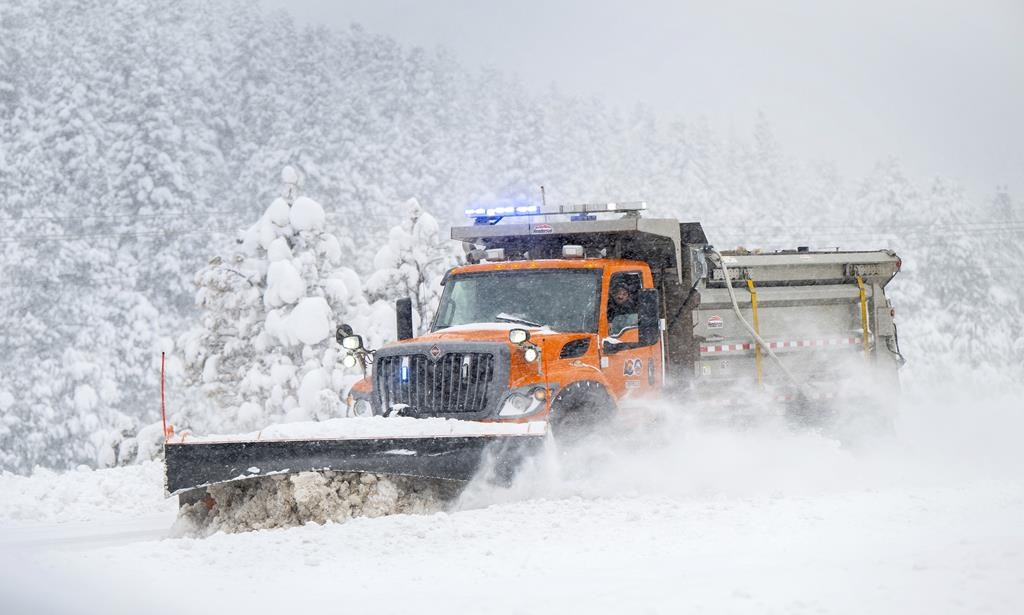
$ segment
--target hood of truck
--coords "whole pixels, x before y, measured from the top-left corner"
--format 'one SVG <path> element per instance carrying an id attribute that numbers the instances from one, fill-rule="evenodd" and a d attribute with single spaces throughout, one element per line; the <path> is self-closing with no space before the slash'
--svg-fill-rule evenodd
<path id="1" fill-rule="evenodd" d="M 514 323 L 475 323 L 466 325 L 458 325 L 437 330 L 411 339 L 398 342 L 398 344 L 411 343 L 440 342 L 456 340 L 461 341 L 476 341 L 505 342 L 511 344 L 508 340 L 509 332 L 514 329 L 524 329 L 529 332 L 532 340 L 541 337 L 568 335 L 556 332 L 546 327 L 535 327 Z"/>
<path id="2" fill-rule="evenodd" d="M 486 342 L 503 344 L 512 351 L 513 356 L 518 356 L 517 347 L 508 340 L 509 331 L 513 329 L 524 329 L 530 333 L 529 342 L 539 347 L 544 355 L 542 360 L 547 361 L 558 357 L 558 353 L 566 342 L 595 335 L 590 333 L 570 332 L 558 332 L 546 327 L 533 327 L 515 323 L 476 323 L 467 325 L 458 325 L 423 334 L 417 337 L 387 345 L 386 349 L 401 352 L 401 346 L 408 345 L 436 344 L 443 349 L 446 344 L 472 342 Z"/>

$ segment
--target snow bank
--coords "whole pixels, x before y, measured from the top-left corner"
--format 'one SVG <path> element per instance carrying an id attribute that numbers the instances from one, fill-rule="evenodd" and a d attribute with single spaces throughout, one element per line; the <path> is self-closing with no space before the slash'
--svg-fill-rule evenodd
<path id="1" fill-rule="evenodd" d="M 127 518 L 150 514 L 166 513 L 175 509 L 177 501 L 164 497 L 164 467 L 162 462 L 149 461 L 139 465 L 99 470 L 90 470 L 83 467 L 78 470 L 61 473 L 40 469 L 29 477 L 6 473 L 0 474 L 0 524 L 62 523 L 76 521 L 89 521 L 107 518 Z"/>
<path id="2" fill-rule="evenodd" d="M 327 472 L 309 472 L 297 474 L 271 477 L 212 486 L 208 490 L 209 498 L 182 507 L 174 532 L 182 536 L 206 536 L 219 532 L 236 532 L 296 526 L 308 523 L 344 522 L 357 517 L 378 517 L 400 513 L 421 514 L 440 511 L 451 502 L 461 488 L 461 484 L 448 481 L 367 474 Z"/>

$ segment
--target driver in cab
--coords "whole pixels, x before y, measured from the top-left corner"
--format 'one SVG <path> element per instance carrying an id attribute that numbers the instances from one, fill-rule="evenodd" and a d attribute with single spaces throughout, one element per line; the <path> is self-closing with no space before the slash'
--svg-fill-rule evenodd
<path id="1" fill-rule="evenodd" d="M 612 337 L 618 337 L 626 328 L 638 326 L 638 312 L 636 302 L 636 295 L 626 282 L 618 282 L 612 287 L 609 297 L 608 315 L 609 333 Z"/>

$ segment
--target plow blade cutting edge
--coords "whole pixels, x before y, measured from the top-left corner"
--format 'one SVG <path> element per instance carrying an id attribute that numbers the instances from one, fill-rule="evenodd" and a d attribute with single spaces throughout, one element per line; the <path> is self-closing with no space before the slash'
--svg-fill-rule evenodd
<path id="1" fill-rule="evenodd" d="M 510 435 L 483 435 L 293 440 L 269 440 L 200 442 L 169 442 L 165 444 L 166 486 L 167 495 L 175 495 L 216 484 L 271 475 L 316 471 L 355 472 L 430 478 L 469 482 L 486 463 L 498 480 L 509 480 L 522 460 L 538 452 L 544 444 L 544 435 Z"/>

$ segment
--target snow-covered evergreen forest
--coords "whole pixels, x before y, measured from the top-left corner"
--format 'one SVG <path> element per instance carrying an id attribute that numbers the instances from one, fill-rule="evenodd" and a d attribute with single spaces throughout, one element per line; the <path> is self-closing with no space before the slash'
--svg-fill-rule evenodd
<path id="1" fill-rule="evenodd" d="M 1024 296 L 1018 268 L 1024 260 L 1024 208 L 1002 187 L 969 199 L 953 178 L 908 177 L 896 159 L 883 158 L 867 177 L 850 177 L 831 164 L 792 159 L 772 133 L 771 117 L 758 117 L 749 135 L 726 132 L 682 108 L 679 117 L 658 117 L 642 107 L 623 110 L 551 89 L 531 92 L 512 76 L 461 64 L 444 52 L 410 48 L 356 26 L 344 31 L 299 27 L 285 14 L 269 13 L 250 2 L 8 1 L 0 9 L 0 345 L 0 470 L 128 463 L 146 452 L 145 443 L 160 435 L 160 352 L 169 352 L 172 377 L 168 400 L 176 420 L 202 421 L 189 407 L 191 390 L 220 401 L 231 410 L 206 426 L 251 428 L 260 420 L 316 417 L 341 403 L 323 392 L 343 385 L 330 356 L 331 327 L 345 320 L 372 331 L 373 323 L 394 323 L 389 304 L 410 290 L 419 294 L 423 316 L 436 296 L 435 280 L 455 256 L 443 240 L 466 206 L 499 198 L 537 198 L 542 184 L 550 201 L 646 200 L 654 213 L 701 221 L 717 247 L 895 249 L 905 262 L 891 289 L 910 377 L 939 378 L 951 370 L 984 374 L 996 382 L 1024 377 Z M 244 390 L 270 401 L 255 409 L 222 371 L 240 361 L 249 375 Z M 282 326 L 282 319 L 300 306 L 325 324 L 311 333 Z M 261 336 L 268 355 L 251 356 L 231 342 Z"/>

